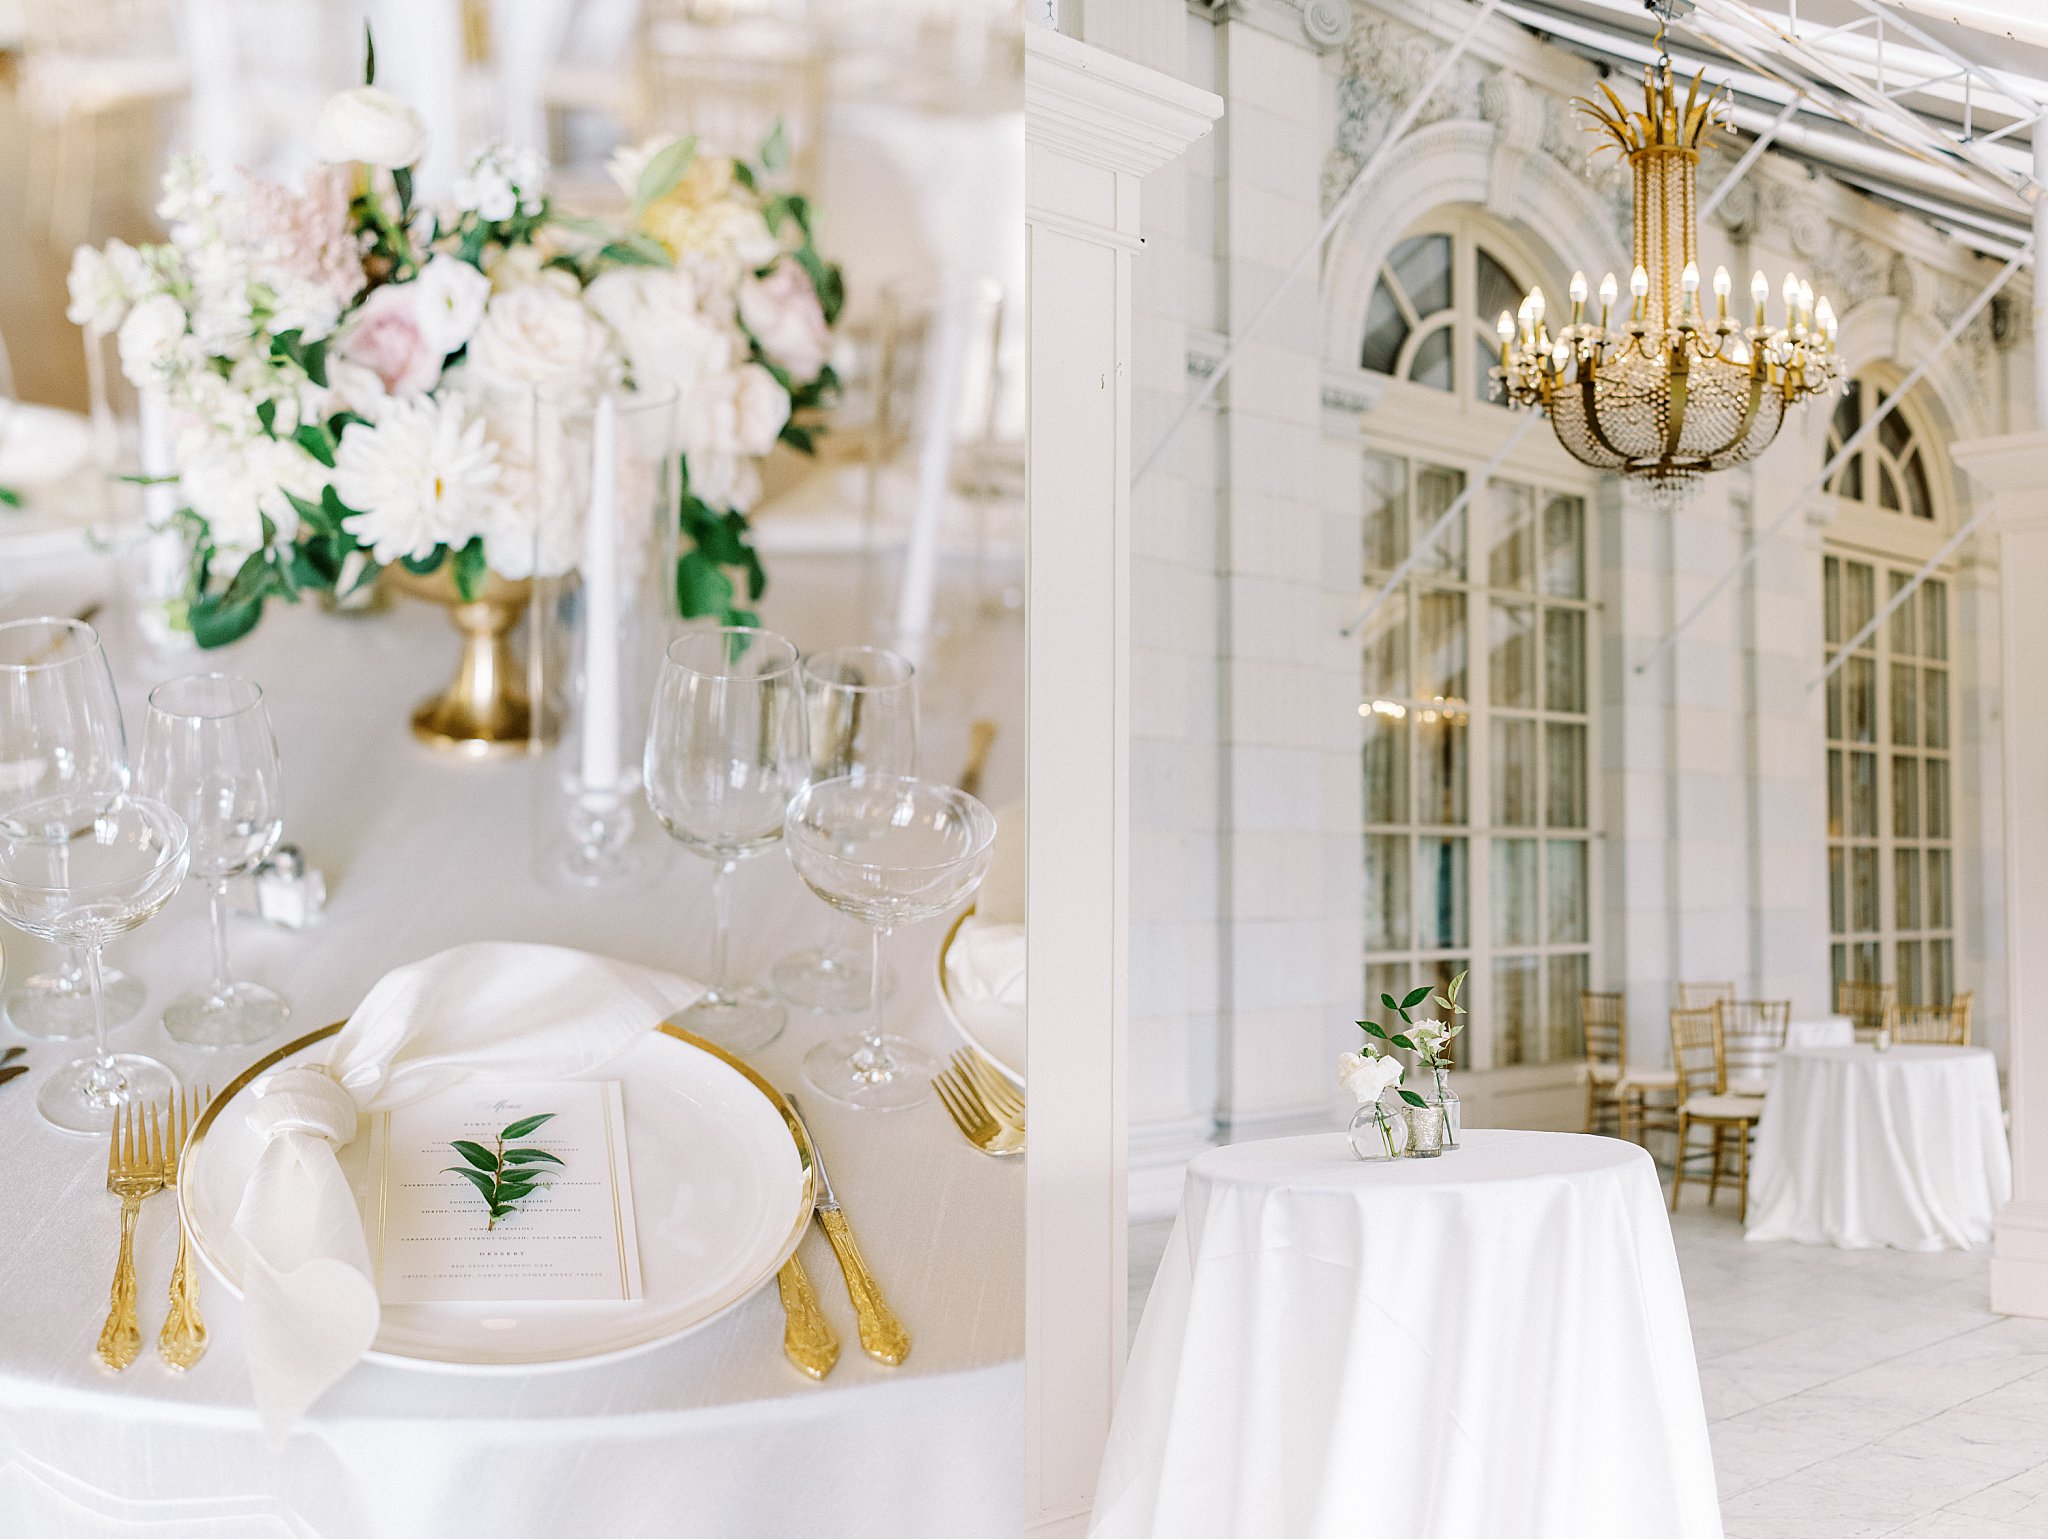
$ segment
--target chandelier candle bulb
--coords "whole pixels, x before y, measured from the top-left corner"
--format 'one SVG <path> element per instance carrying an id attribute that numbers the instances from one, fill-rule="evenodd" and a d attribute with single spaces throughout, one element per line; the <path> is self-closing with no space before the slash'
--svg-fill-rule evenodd
<path id="1" fill-rule="evenodd" d="M 1612 308 L 1618 296 L 1619 286 L 1614 273 L 1610 271 L 1604 276 L 1599 292 L 1601 303 L 1600 328 L 1604 333 L 1609 327 Z"/>
<path id="2" fill-rule="evenodd" d="M 1587 279 L 1582 271 L 1574 271 L 1569 290 L 1572 306 L 1571 325 L 1576 328 L 1582 322 L 1584 306 L 1588 291 Z"/>
<path id="3" fill-rule="evenodd" d="M 1507 310 L 1503 310 L 1498 318 L 1496 329 L 1500 344 L 1500 368 L 1504 377 L 1509 365 L 1511 350 L 1515 335 L 1515 327 L 1513 319 Z"/>
<path id="4" fill-rule="evenodd" d="M 1767 323 L 1766 309 L 1769 293 L 1768 279 L 1759 268 L 1752 278 L 1751 291 L 1755 313 L 1754 325 L 1758 328 L 1764 328 Z"/>

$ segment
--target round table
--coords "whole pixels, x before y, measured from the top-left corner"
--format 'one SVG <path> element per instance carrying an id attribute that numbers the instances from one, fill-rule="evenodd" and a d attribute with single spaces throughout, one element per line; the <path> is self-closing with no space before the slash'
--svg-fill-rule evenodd
<path id="1" fill-rule="evenodd" d="M 1090 1533 L 1098 1539 L 1346 1539 L 1369 1533 L 1420 1539 L 1719 1539 L 1722 1529 L 1686 1306 L 1656 1170 L 1644 1149 L 1618 1140 L 1571 1134 L 1471 1130 L 1441 1159 L 1359 1163 L 1340 1134 L 1252 1142 L 1206 1152 L 1190 1165 L 1181 1210 L 1135 1344 L 1098 1487 Z"/>
<path id="2" fill-rule="evenodd" d="M 1993 1054 L 1981 1048 L 1907 1044 L 1881 1052 L 1871 1045 L 1789 1050 L 1780 1055 L 1753 1147 L 1747 1239 L 1925 1251 L 1976 1246 L 1991 1239 L 1994 1213 L 2011 1195 L 2011 1170 Z"/>
<path id="3" fill-rule="evenodd" d="M 32 1074 L 0 1094 L 0 1536 L 335 1539 L 556 1539 L 660 1533 L 666 1539 L 812 1534 L 841 1539 L 1008 1539 L 1023 1504 L 1023 1168 L 970 1149 L 937 1104 L 888 1115 L 860 1114 L 813 1095 L 802 1103 L 870 1264 L 915 1340 L 907 1362 L 892 1370 L 864 1356 L 838 1266 L 814 1225 L 801 1251 L 842 1350 L 831 1377 L 814 1384 L 782 1356 L 783 1314 L 771 1285 L 694 1334 L 627 1360 L 567 1371 L 475 1377 L 363 1362 L 312 1408 L 280 1447 L 266 1446 L 249 1394 L 240 1304 L 208 1273 L 200 1280 L 211 1350 L 193 1370 L 174 1377 L 154 1357 L 176 1230 L 165 1198 L 146 1202 L 136 1239 L 145 1355 L 117 1377 L 92 1359 L 113 1265 L 119 1205 L 104 1190 L 105 1143 L 54 1132 L 34 1114 Z M 293 1001 L 293 1035 L 345 1016 L 386 969 L 468 939 L 545 940 L 682 972 L 703 965 L 710 909 L 705 864 L 679 851 L 650 891 L 563 896 L 533 874 L 543 763 L 466 764 L 416 745 L 405 724 L 413 700 L 445 682 L 456 645 L 442 613 L 409 603 L 370 620 L 332 616 L 275 605 L 256 634 L 223 654 L 153 664 L 121 649 L 119 616 L 108 629 L 133 741 L 143 692 L 157 676 L 215 665 L 263 683 L 283 755 L 287 835 L 328 875 L 330 902 L 318 927 L 295 933 L 237 916 L 230 924 L 237 973 L 280 988 Z M 207 899 L 195 883 L 108 954 L 151 991 L 143 1019 L 113 1031 L 113 1045 L 158 1053 L 191 1083 L 223 1084 L 264 1048 L 207 1053 L 170 1043 L 156 1022 L 165 1000 L 204 975 Z M 777 853 L 744 863 L 735 883 L 734 965 L 759 977 L 783 951 L 826 934 L 833 919 Z M 956 1047 L 930 983 L 944 920 L 899 935 L 894 1023 L 935 1049 Z M 811 645 L 839 641 L 824 563 L 790 558 L 777 564 L 778 620 Z M 748 1058 L 774 1083 L 795 1086 L 804 1050 L 844 1020 L 796 1010 L 782 1038 Z M 964 750 L 966 721 L 928 715 L 940 764 Z M 8 970 L 32 971 L 48 950 L 6 931 Z M 52 583 L 35 602 L 69 609 L 93 593 L 88 570 L 70 592 Z M 77 1043 L 28 1043 L 36 1073 L 75 1055 Z M 996 790 L 1017 784 L 1014 754 L 989 766 Z M 1010 699 L 991 690 L 981 701 L 995 715 Z"/>

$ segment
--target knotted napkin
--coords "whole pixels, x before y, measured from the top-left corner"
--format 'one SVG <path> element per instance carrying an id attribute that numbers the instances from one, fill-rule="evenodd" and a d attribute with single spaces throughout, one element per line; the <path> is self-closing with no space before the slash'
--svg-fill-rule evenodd
<path id="1" fill-rule="evenodd" d="M 370 1349 L 381 1313 L 359 1211 L 336 1152 L 356 1136 L 359 1117 L 415 1101 L 464 1079 L 543 1080 L 576 1077 L 618 1056 L 701 990 L 678 977 L 564 948 L 533 944 L 479 943 L 457 947 L 390 972 L 374 987 L 333 1041 L 325 1063 L 282 1068 L 256 1081 L 247 1121 L 265 1140 L 233 1222 L 247 1249 L 243 1277 L 249 1367 L 257 1406 L 272 1441 Z"/>

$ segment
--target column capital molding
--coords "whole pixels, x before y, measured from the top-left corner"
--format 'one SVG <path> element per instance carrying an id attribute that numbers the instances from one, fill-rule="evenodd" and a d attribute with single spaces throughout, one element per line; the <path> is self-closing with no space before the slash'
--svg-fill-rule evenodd
<path id="1" fill-rule="evenodd" d="M 1224 110 L 1217 95 L 1046 28 L 1026 28 L 1025 92 L 1027 141 L 1084 163 L 1140 177 L 1168 163 L 1208 131 Z"/>
<path id="2" fill-rule="evenodd" d="M 2002 530 L 2048 526 L 2048 430 L 2038 429 L 2019 433 L 1955 442 L 1949 451 L 1954 463 L 1988 492 L 1993 500 L 1993 523 Z"/>

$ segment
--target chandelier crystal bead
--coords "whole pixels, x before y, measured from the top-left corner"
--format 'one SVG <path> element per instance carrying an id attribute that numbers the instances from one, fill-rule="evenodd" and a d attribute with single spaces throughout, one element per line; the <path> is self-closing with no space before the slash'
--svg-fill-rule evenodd
<path id="1" fill-rule="evenodd" d="M 1709 319 L 1700 298 L 1696 179 L 1700 145 L 1723 124 L 1719 91 L 1701 97 L 1702 77 L 1694 78 L 1681 109 L 1668 57 L 1645 69 L 1643 111 L 1633 112 L 1603 83 L 1604 102 L 1579 103 L 1632 168 L 1634 201 L 1633 263 L 1627 325 L 1613 325 L 1620 287 L 1611 271 L 1601 280 L 1597 324 L 1585 318 L 1585 274 L 1572 275 L 1570 321 L 1553 333 L 1546 323 L 1543 291 L 1532 289 L 1515 316 L 1500 316 L 1501 360 L 1495 374 L 1509 405 L 1545 411 L 1562 446 L 1580 461 L 1677 491 L 1702 474 L 1753 460 L 1775 439 L 1789 405 L 1833 390 L 1840 377 L 1834 308 L 1794 273 L 1782 287 L 1783 323 L 1773 324 L 1768 313 L 1771 285 L 1761 270 L 1752 278 L 1753 321 L 1745 329 L 1728 313 L 1733 281 L 1724 266 L 1713 273 L 1714 315 Z"/>

